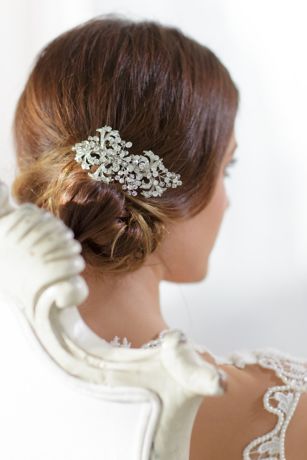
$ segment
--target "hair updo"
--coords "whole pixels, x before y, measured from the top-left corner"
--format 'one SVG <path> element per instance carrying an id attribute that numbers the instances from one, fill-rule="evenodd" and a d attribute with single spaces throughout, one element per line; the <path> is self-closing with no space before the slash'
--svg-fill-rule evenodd
<path id="1" fill-rule="evenodd" d="M 87 264 L 103 273 L 118 273 L 136 270 L 161 241 L 168 222 L 194 216 L 207 205 L 214 191 L 216 180 L 233 128 L 239 101 L 239 93 L 226 68 L 212 51 L 182 33 L 179 29 L 150 21 L 137 22 L 112 14 L 94 18 L 63 33 L 46 45 L 38 55 L 17 104 L 13 126 L 18 172 L 12 186 L 12 195 L 17 203 L 31 202 L 53 213 L 72 229 L 76 239 L 82 244 L 82 254 Z M 161 158 L 165 167 L 181 176 L 182 184 L 176 188 L 169 188 L 159 197 L 131 196 L 123 190 L 120 183 L 115 182 L 108 184 L 92 180 L 75 160 L 71 147 L 91 135 L 97 135 L 96 129 L 108 125 L 119 131 L 121 138 L 133 143 L 130 153 L 139 154 L 144 150 L 151 150 Z"/>

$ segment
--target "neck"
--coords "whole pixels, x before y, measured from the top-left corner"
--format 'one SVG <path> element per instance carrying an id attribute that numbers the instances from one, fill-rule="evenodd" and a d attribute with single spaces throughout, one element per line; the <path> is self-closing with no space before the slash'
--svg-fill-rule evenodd
<path id="1" fill-rule="evenodd" d="M 122 340 L 125 336 L 133 347 L 139 347 L 145 343 L 157 337 L 162 330 L 169 328 L 161 313 L 159 284 L 163 277 L 163 266 L 157 262 L 146 264 L 134 272 L 122 275 L 107 275 L 100 278 L 86 270 L 82 275 L 89 286 L 89 297 L 77 308 L 83 320 L 90 329 L 105 340 L 110 341 L 117 335 Z"/>

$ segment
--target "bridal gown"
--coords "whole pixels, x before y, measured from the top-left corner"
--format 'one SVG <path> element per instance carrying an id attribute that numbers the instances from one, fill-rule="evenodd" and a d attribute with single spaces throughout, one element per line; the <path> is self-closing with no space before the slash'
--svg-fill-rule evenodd
<path id="1" fill-rule="evenodd" d="M 268 348 L 236 351 L 226 356 L 215 355 L 211 350 L 188 339 L 197 352 L 208 352 L 215 360 L 217 364 L 232 364 L 242 370 L 248 364 L 257 364 L 264 368 L 273 370 L 281 380 L 281 384 L 268 387 L 263 395 L 263 405 L 264 409 L 276 415 L 276 424 L 274 428 L 254 439 L 251 439 L 242 452 L 242 460 L 285 460 L 285 444 L 287 436 L 287 428 L 294 415 L 299 401 L 302 394 L 307 391 L 307 359 L 290 355 L 273 348 Z M 60 322 L 67 335 L 72 341 L 81 346 L 90 347 L 93 352 L 98 355 L 102 344 L 106 347 L 132 347 L 126 337 L 121 340 L 116 336 L 110 343 L 94 333 L 83 320 L 77 308 L 62 310 L 60 317 Z M 160 338 L 145 343 L 141 348 L 154 347 L 159 344 Z M 160 337 L 164 334 L 163 330 Z"/>

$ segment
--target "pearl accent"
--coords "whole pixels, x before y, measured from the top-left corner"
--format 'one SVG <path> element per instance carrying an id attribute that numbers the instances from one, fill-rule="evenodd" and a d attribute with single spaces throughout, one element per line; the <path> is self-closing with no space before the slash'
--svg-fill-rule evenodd
<path id="1" fill-rule="evenodd" d="M 269 387 L 266 391 L 263 398 L 263 403 L 264 407 L 267 411 L 276 415 L 278 420 L 273 430 L 252 440 L 244 449 L 242 453 L 242 460 L 286 460 L 285 451 L 285 441 L 287 429 L 297 407 L 301 394 L 307 391 L 307 360 L 304 358 L 298 358 L 284 352 L 271 348 L 252 350 L 243 350 L 233 352 L 226 357 L 213 354 L 211 350 L 189 339 L 197 351 L 202 352 L 209 352 L 215 359 L 218 364 L 232 364 L 238 368 L 244 370 L 246 364 L 257 364 L 262 367 L 274 370 L 276 374 L 281 380 L 281 385 Z M 145 343 L 141 348 L 145 348 L 159 346 L 163 335 L 168 332 L 167 328 L 160 333 L 158 338 Z M 117 335 L 110 343 L 115 346 L 128 347 L 132 346 L 125 336 L 121 344 Z M 188 340 L 186 336 L 182 333 L 182 340 Z"/>
<path id="2" fill-rule="evenodd" d="M 253 355 L 257 364 L 265 368 L 272 369 L 281 380 L 283 384 L 277 386 L 269 387 L 265 393 L 263 399 L 264 408 L 269 412 L 277 415 L 278 419 L 276 426 L 273 430 L 251 441 L 243 450 L 243 460 L 286 460 L 285 451 L 285 443 L 286 431 L 295 411 L 302 393 L 307 391 L 307 360 L 303 358 L 296 358 L 284 352 L 271 348 L 250 351 L 250 355 Z M 240 352 L 233 353 L 233 364 L 243 369 L 247 363 L 242 354 L 240 357 Z"/>
<path id="3" fill-rule="evenodd" d="M 196 350 L 200 352 L 206 352 L 210 353 L 218 364 L 232 364 L 238 368 L 243 370 L 247 364 L 257 364 L 262 367 L 274 370 L 276 374 L 281 380 L 281 385 L 269 387 L 264 394 L 263 401 L 264 408 L 278 417 L 278 420 L 273 430 L 252 440 L 243 450 L 242 455 L 242 460 L 286 460 L 285 451 L 285 441 L 287 429 L 297 406 L 302 393 L 307 391 L 307 362 L 306 358 L 295 357 L 287 353 L 273 348 L 269 348 L 252 350 L 241 350 L 233 352 L 225 356 L 218 356 L 206 347 L 190 340 Z"/>

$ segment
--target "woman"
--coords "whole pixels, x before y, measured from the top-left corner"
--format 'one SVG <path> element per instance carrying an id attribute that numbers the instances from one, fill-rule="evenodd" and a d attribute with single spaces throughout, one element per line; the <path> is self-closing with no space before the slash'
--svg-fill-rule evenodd
<path id="1" fill-rule="evenodd" d="M 143 347 L 169 327 L 160 312 L 159 285 L 161 280 L 186 283 L 199 281 L 207 277 L 209 260 L 228 202 L 224 182 L 236 148 L 235 121 L 239 100 L 238 90 L 228 71 L 212 51 L 183 34 L 180 30 L 150 21 L 136 22 L 110 15 L 93 19 L 62 34 L 46 46 L 39 55 L 18 102 L 14 123 L 14 133 L 19 173 L 13 184 L 12 193 L 18 203 L 31 202 L 54 213 L 70 227 L 81 244 L 86 267 L 83 274 L 91 293 L 78 310 L 86 332 L 116 345 L 117 336 L 126 341 L 123 346 Z M 269 366 L 251 354 L 246 362 L 233 359 L 224 362 L 199 346 L 203 358 L 224 370 L 228 376 L 227 392 L 222 396 L 207 398 L 197 414 L 191 440 L 191 460 L 210 459 L 277 459 L 298 460 L 307 458 L 307 442 L 305 434 L 307 405 L 305 387 L 300 391 L 287 387 L 286 357 L 271 359 Z M 144 197 L 141 193 L 131 194 L 118 178 L 110 182 L 95 180 L 82 165 L 81 143 L 103 126 L 133 145 L 128 147 L 134 155 L 150 150 L 158 155 L 167 169 L 178 176 L 174 186 L 164 188 L 161 194 Z M 263 407 L 263 396 L 271 397 L 273 410 Z M 86 164 L 91 174 L 100 169 L 96 164 Z M 305 366 L 297 379 L 301 384 L 307 372 Z M 293 400 L 297 405 L 294 419 L 288 428 L 288 421 L 294 414 Z M 280 391 L 270 394 L 271 388 L 278 385 Z M 294 377 L 296 371 L 291 368 L 290 376 Z"/>

